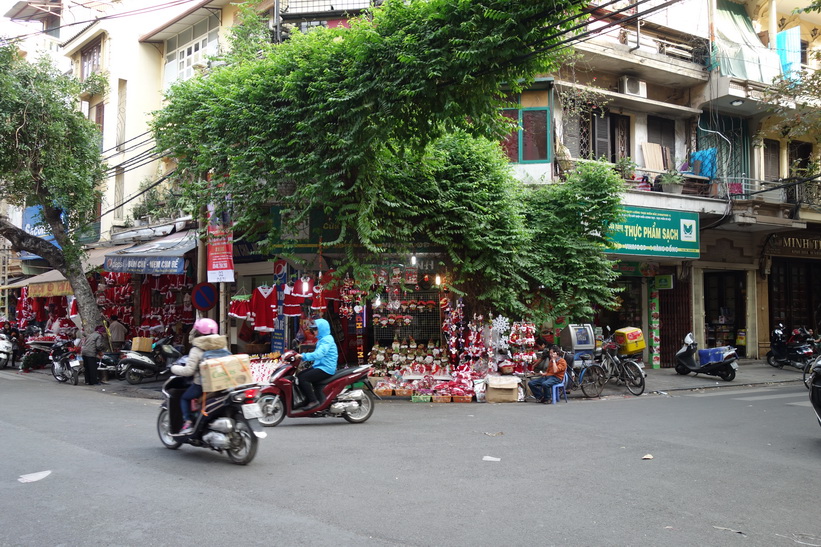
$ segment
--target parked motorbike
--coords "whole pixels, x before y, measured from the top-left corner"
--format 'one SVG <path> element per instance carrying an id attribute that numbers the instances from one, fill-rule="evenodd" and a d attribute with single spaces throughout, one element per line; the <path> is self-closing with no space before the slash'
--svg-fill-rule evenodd
<path id="1" fill-rule="evenodd" d="M 821 426 L 821 362 L 816 361 L 810 373 L 807 385 L 809 389 L 809 398 L 819 424 Z"/>
<path id="2" fill-rule="evenodd" d="M 368 378 L 371 367 L 367 365 L 346 368 L 339 370 L 332 376 L 320 383 L 325 398 L 321 405 L 306 411 L 293 405 L 299 405 L 305 402 L 296 377 L 303 364 L 299 354 L 292 349 L 282 354 L 280 366 L 273 371 L 267 386 L 262 389 L 260 400 L 262 415 L 259 420 L 263 426 L 273 427 L 281 423 L 286 416 L 293 418 L 308 417 L 341 417 L 351 423 L 363 423 L 373 415 L 374 403 L 373 389 Z M 362 381 L 368 390 L 353 389 L 351 385 Z"/>
<path id="3" fill-rule="evenodd" d="M 799 343 L 789 344 L 785 334 L 783 324 L 779 323 L 772 332 L 770 337 L 771 347 L 770 351 L 766 355 L 767 363 L 776 368 L 782 368 L 786 365 L 796 368 L 806 372 L 811 361 L 813 356 L 813 351 L 809 344 L 803 343 Z"/>
<path id="4" fill-rule="evenodd" d="M 735 348 L 731 346 L 727 346 L 702 350 L 697 350 L 697 344 L 691 332 L 684 337 L 684 345 L 676 354 L 676 362 L 675 369 L 678 374 L 687 375 L 691 373 L 717 376 L 726 381 L 732 381 L 736 375 L 738 357 Z"/>
<path id="5" fill-rule="evenodd" d="M 129 349 L 123 350 L 124 355 L 117 366 L 123 370 L 123 375 L 127 382 L 133 385 L 139 384 L 146 378 L 158 378 L 170 372 L 170 364 L 180 357 L 181 353 L 171 345 L 172 335 L 159 340 L 153 344 L 151 352 L 140 352 Z"/>
<path id="6" fill-rule="evenodd" d="M 79 352 L 78 340 L 67 340 L 55 342 L 52 346 L 49 355 L 51 362 L 51 370 L 52 374 L 57 381 L 61 383 L 67 382 L 72 379 L 72 371 L 77 369 L 81 364 L 77 356 Z M 72 367 L 72 362 L 76 362 L 74 367 Z"/>
<path id="7" fill-rule="evenodd" d="M 120 361 L 120 353 L 104 353 L 102 357 L 97 360 L 97 375 L 99 379 L 103 373 L 108 373 L 110 378 L 124 379 L 124 366 Z M 79 377 L 84 375 L 85 369 L 83 361 L 79 354 L 79 347 L 75 354 L 63 356 L 61 359 L 61 366 L 64 368 L 70 368 L 71 372 L 70 381 L 73 385 L 79 385 Z"/>
<path id="8" fill-rule="evenodd" d="M 211 449 L 221 453 L 225 451 L 232 462 L 239 465 L 245 465 L 251 462 L 255 456 L 259 439 L 267 436 L 258 420 L 262 414 L 258 401 L 260 390 L 256 384 L 249 384 L 210 394 L 206 400 L 204 409 L 197 416 L 192 433 L 185 435 L 179 433 L 183 423 L 183 418 L 180 402 L 181 397 L 190 385 L 190 379 L 186 377 L 172 376 L 163 384 L 162 393 L 164 397 L 157 421 L 157 430 L 161 441 L 166 448 L 175 449 L 184 444 Z"/>
<path id="9" fill-rule="evenodd" d="M 13 350 L 13 346 L 12 342 L 6 334 L 0 334 L 0 369 L 4 368 L 8 365 L 12 363 Z"/>

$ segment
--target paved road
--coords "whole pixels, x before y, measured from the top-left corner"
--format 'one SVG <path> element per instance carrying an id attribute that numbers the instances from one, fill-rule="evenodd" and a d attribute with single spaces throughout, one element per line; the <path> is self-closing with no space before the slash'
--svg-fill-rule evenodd
<path id="1" fill-rule="evenodd" d="M 372 420 L 359 426 L 331 419 L 287 420 L 263 440 L 256 460 L 246 467 L 231 465 L 223 455 L 187 446 L 172 452 L 161 446 L 154 430 L 158 401 L 124 396 L 91 388 L 59 385 L 48 377 L 0 372 L 0 515 L 0 545 L 178 545 L 182 543 L 272 545 L 771 545 L 821 544 L 821 528 L 817 516 L 821 430 L 806 403 L 806 389 L 799 383 L 676 392 L 670 395 L 577 400 L 556 405 L 520 404 L 433 405 L 394 401 L 379 404 Z M 21 483 L 18 477 L 42 471 L 52 472 L 40 481 Z"/>

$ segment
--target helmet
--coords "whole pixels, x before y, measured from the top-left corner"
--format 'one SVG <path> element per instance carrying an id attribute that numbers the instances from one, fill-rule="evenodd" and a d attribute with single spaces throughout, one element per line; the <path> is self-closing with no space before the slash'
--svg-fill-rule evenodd
<path id="1" fill-rule="evenodd" d="M 315 321 L 312 320 L 308 325 L 308 329 L 310 330 L 317 331 L 318 329 L 318 327 Z"/>
<path id="2" fill-rule="evenodd" d="M 213 319 L 207 318 L 201 318 L 196 321 L 193 327 L 196 331 L 204 335 L 213 334 L 217 334 L 219 330 L 217 323 Z"/>

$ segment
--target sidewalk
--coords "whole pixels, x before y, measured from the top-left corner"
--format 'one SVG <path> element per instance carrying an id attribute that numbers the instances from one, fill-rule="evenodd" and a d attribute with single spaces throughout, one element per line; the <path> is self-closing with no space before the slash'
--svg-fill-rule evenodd
<path id="1" fill-rule="evenodd" d="M 646 394 L 690 390 L 724 388 L 792 382 L 801 382 L 803 373 L 797 369 L 790 367 L 779 369 L 770 366 L 763 360 L 742 359 L 738 361 L 739 365 L 735 379 L 727 382 L 718 377 L 692 374 L 684 376 L 677 374 L 673 368 L 652 369 L 646 367 Z M 163 382 L 155 381 L 147 381 L 138 385 L 130 385 L 124 380 L 110 380 L 106 385 L 90 387 L 83 384 L 82 379 L 79 386 L 66 385 L 67 388 L 90 389 L 118 395 L 151 399 L 162 399 L 161 389 Z M 24 375 L 35 378 L 57 382 L 53 379 L 50 368 L 34 370 Z M 627 393 L 623 387 L 612 387 L 608 385 L 601 396 L 606 396 Z M 8 367 L 2 371 L 22 374 L 19 370 Z M 382 401 L 402 401 L 408 399 L 389 397 Z M 580 391 L 574 391 L 569 397 L 583 397 Z"/>
<path id="2" fill-rule="evenodd" d="M 791 367 L 786 367 L 779 369 L 770 366 L 763 360 L 741 359 L 734 380 L 727 382 L 715 376 L 689 374 L 685 376 L 677 374 L 674 368 L 668 368 L 654 369 L 645 367 L 646 377 L 646 392 L 666 392 L 684 390 L 732 387 L 802 381 L 802 371 Z"/>

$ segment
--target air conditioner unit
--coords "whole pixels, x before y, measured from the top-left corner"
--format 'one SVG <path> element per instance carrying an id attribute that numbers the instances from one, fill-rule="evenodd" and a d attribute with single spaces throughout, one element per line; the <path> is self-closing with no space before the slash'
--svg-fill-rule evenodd
<path id="1" fill-rule="evenodd" d="M 631 76 L 622 76 L 619 81 L 619 92 L 623 94 L 645 98 L 647 97 L 646 82 L 635 77 Z"/>

